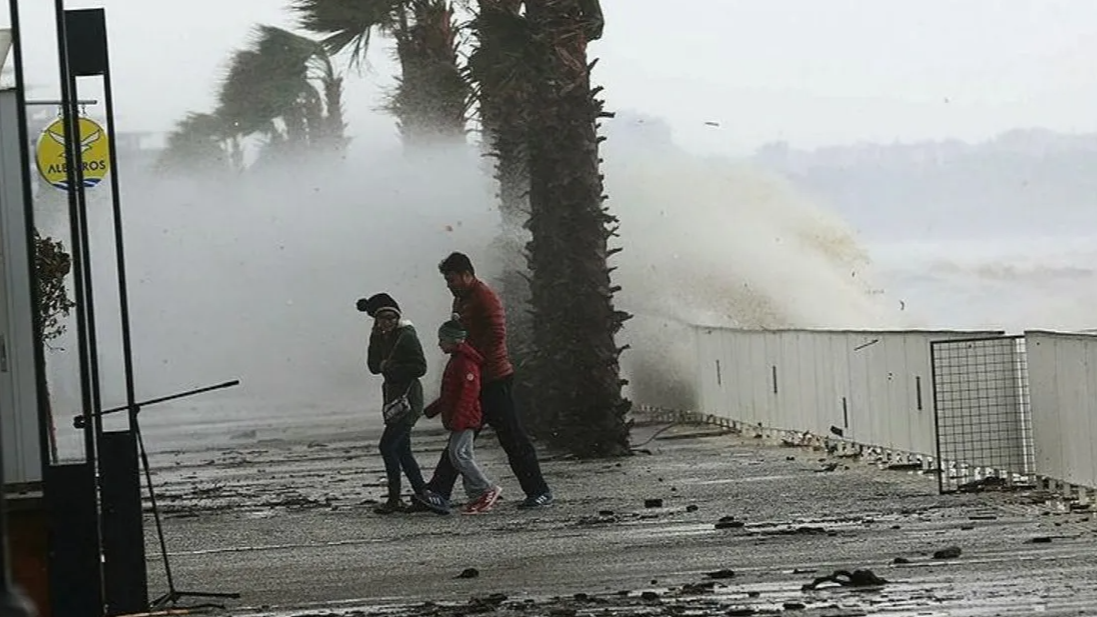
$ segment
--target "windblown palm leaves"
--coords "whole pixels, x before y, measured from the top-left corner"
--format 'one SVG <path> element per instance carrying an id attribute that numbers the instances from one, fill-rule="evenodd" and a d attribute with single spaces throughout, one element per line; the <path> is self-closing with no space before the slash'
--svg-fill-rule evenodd
<path id="1" fill-rule="evenodd" d="M 388 34 L 407 26 L 407 0 L 295 0 L 290 7 L 299 15 L 299 24 L 304 29 L 322 36 L 321 43 L 330 55 L 336 55 L 349 48 L 351 64 L 357 67 L 366 56 L 372 35 L 375 30 Z"/>
<path id="2" fill-rule="evenodd" d="M 263 134 L 273 143 L 297 150 L 331 148 L 340 149 L 344 146 L 342 104 L 342 78 L 338 76 L 323 45 L 308 38 L 271 26 L 260 26 L 251 47 L 235 52 L 219 95 L 219 106 L 216 114 L 229 128 L 231 132 L 242 135 Z"/>
<path id="3" fill-rule="evenodd" d="M 239 149 L 238 140 L 233 139 L 221 119 L 213 114 L 192 112 L 175 124 L 174 130 L 167 135 L 166 146 L 157 163 L 159 171 L 176 170 L 204 173 L 214 173 L 238 169 L 240 161 L 236 155 Z"/>
<path id="4" fill-rule="evenodd" d="M 329 53 L 334 54 L 349 50 L 352 65 L 361 65 L 374 32 L 384 33 L 395 39 L 401 70 L 396 89 L 386 107 L 397 119 L 406 144 L 415 145 L 464 139 L 468 94 L 468 88 L 458 66 L 458 30 L 455 23 L 453 3 L 448 0 L 295 0 L 291 7 L 299 14 L 302 27 L 323 37 L 321 42 Z"/>
<path id="5" fill-rule="evenodd" d="M 342 100 L 343 82 L 323 44 L 280 28 L 259 25 L 250 46 L 234 53 L 218 94 L 218 105 L 214 113 L 191 113 L 178 123 L 168 138 L 166 148 L 160 160 L 160 169 L 184 169 L 191 171 L 241 170 L 243 165 L 241 139 L 256 135 L 265 138 L 266 143 L 260 159 L 314 152 L 342 152 L 346 145 Z"/>

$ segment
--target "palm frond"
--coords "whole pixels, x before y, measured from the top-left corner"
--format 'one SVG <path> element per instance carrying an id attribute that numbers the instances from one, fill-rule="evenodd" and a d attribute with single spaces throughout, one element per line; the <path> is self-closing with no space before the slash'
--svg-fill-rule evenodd
<path id="1" fill-rule="evenodd" d="M 240 135 L 266 131 L 273 119 L 289 114 L 309 87 L 309 65 L 314 55 L 322 50 L 317 42 L 280 28 L 264 25 L 258 27 L 248 48 L 235 52 L 218 97 L 218 114 L 233 125 Z"/>
<path id="2" fill-rule="evenodd" d="M 351 66 L 360 66 L 366 55 L 373 30 L 390 31 L 398 27 L 406 9 L 407 0 L 293 0 L 291 10 L 298 14 L 298 24 L 304 29 L 323 36 L 320 42 L 330 54 L 335 55 L 349 48 Z"/>
<path id="3" fill-rule="evenodd" d="M 173 137 L 179 138 L 213 140 L 221 140 L 227 137 L 226 129 L 221 118 L 213 114 L 207 113 L 189 112 L 184 118 L 176 122 L 173 130 L 169 135 L 169 139 Z"/>
<path id="4" fill-rule="evenodd" d="M 310 38 L 294 33 L 282 28 L 266 25 L 260 25 L 257 29 L 257 34 L 254 45 L 256 50 L 262 55 L 278 62 L 282 66 L 295 71 L 318 53 L 324 53 L 322 44 Z"/>

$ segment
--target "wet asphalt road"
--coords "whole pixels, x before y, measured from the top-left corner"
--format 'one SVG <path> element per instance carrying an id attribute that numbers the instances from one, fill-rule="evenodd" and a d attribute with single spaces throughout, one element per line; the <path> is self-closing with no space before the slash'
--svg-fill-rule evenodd
<path id="1" fill-rule="evenodd" d="M 883 470 L 874 460 L 836 457 L 808 449 L 780 447 L 702 427 L 676 427 L 645 446 L 651 453 L 614 461 L 580 462 L 550 457 L 543 466 L 559 500 L 553 508 L 535 512 L 517 511 L 518 487 L 493 436 L 485 432 L 478 451 L 488 473 L 503 485 L 505 499 L 490 513 L 478 516 L 374 515 L 370 501 L 383 496 L 383 469 L 375 448 L 376 432 L 333 423 L 328 431 L 315 427 L 303 439 L 292 429 L 237 434 L 208 449 L 156 453 L 152 461 L 177 588 L 242 593 L 229 604 L 231 614 L 403 614 L 450 615 L 480 613 L 569 616 L 578 614 L 659 615 L 782 613 L 801 615 L 1097 615 L 1097 525 L 1087 511 L 1066 508 L 1042 494 L 1019 493 L 937 496 L 935 478 L 915 472 Z M 836 569 L 870 568 L 889 583 L 866 591 L 832 587 L 806 592 L 800 586 Z M 427 476 L 441 448 L 442 433 L 426 424 L 416 431 L 415 445 Z M 152 596 L 165 589 L 151 518 L 147 530 Z M 933 552 L 955 545 L 963 550 L 957 559 L 933 559 Z M 644 442 L 658 427 L 635 430 L 634 442 Z M 733 517 L 742 527 L 715 528 L 721 517 Z M 730 568 L 735 576 L 713 580 L 706 573 Z M 477 579 L 454 578 L 465 568 L 478 568 Z M 644 507 L 647 499 L 662 499 L 662 507 Z"/>

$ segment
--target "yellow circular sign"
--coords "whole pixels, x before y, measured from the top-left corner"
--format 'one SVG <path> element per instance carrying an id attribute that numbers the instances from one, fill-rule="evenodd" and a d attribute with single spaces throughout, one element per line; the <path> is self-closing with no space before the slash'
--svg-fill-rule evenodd
<path id="1" fill-rule="evenodd" d="M 79 118 L 80 139 L 77 145 L 80 149 L 83 174 L 83 184 L 85 188 L 92 188 L 99 184 L 109 172 L 110 154 L 107 133 L 101 125 L 87 118 Z M 66 191 L 68 187 L 65 145 L 65 122 L 63 118 L 59 118 L 47 127 L 40 136 L 36 149 L 36 157 L 38 170 L 43 179 L 55 187 Z"/>

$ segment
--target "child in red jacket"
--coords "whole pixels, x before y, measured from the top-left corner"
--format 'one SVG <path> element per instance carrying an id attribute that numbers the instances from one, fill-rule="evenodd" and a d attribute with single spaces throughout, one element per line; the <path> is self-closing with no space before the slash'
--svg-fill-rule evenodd
<path id="1" fill-rule="evenodd" d="M 469 500 L 462 510 L 466 515 L 489 511 L 499 497 L 502 489 L 487 478 L 474 459 L 474 439 L 482 423 L 480 400 L 481 368 L 484 358 L 466 342 L 467 333 L 459 323 L 451 320 L 442 325 L 439 331 L 439 345 L 450 357 L 444 371 L 440 398 L 426 407 L 424 412 L 428 419 L 441 414 L 443 426 L 451 432 L 447 449 L 451 462 L 462 477 L 464 488 Z"/>

